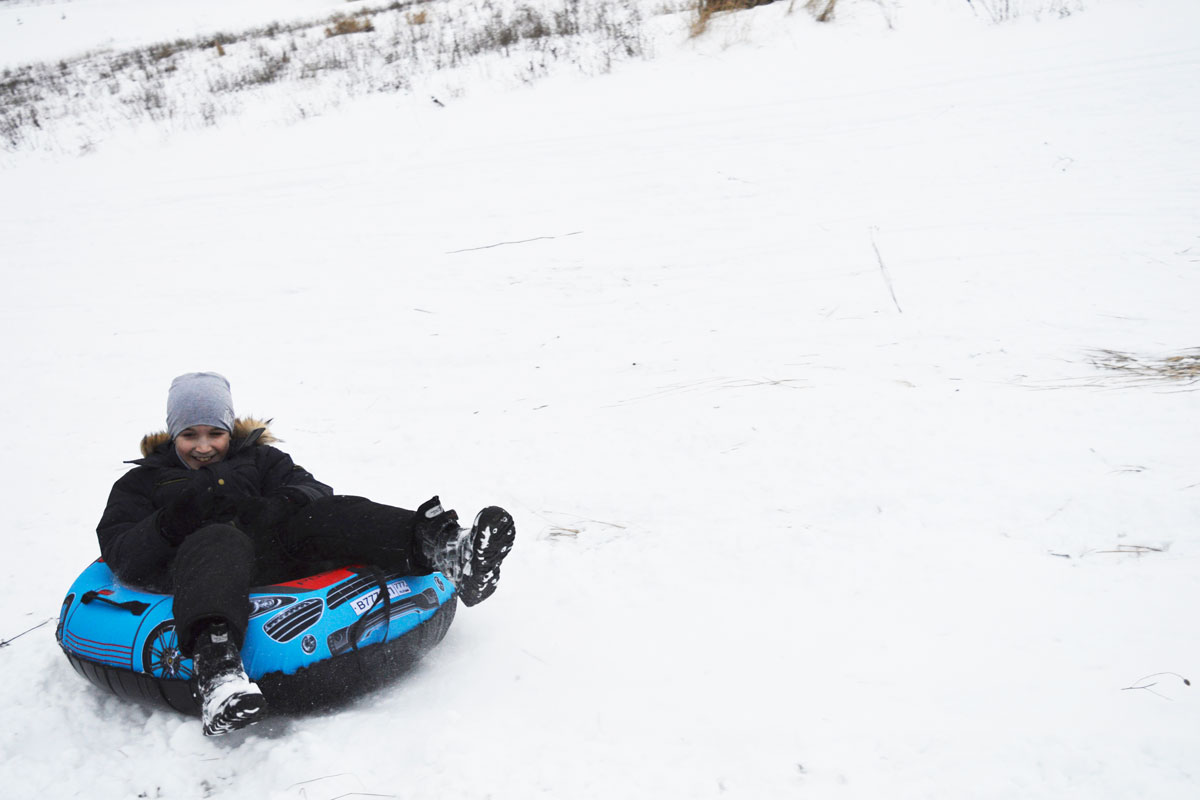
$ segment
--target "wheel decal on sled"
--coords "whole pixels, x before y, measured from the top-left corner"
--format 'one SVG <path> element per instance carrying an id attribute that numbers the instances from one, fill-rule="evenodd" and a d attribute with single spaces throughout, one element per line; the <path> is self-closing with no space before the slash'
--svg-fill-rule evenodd
<path id="1" fill-rule="evenodd" d="M 169 679 L 188 680 L 193 676 L 193 664 L 191 659 L 184 657 L 180 650 L 173 619 L 162 622 L 152 631 L 143 648 L 143 671 L 156 677 Z"/>

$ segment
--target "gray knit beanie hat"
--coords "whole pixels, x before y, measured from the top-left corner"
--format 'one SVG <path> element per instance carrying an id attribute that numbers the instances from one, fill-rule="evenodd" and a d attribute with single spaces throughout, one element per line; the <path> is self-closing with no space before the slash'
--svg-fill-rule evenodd
<path id="1" fill-rule="evenodd" d="M 216 372 L 194 372 L 178 376 L 172 382 L 168 393 L 167 412 L 168 433 L 173 441 L 183 430 L 196 425 L 208 425 L 232 432 L 234 427 L 234 416 L 230 384 L 226 378 Z"/>

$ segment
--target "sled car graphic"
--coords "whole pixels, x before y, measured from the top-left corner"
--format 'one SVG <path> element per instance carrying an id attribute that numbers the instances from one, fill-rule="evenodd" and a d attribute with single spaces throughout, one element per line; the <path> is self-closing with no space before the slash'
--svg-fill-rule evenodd
<path id="1" fill-rule="evenodd" d="M 125 669 L 133 669 L 133 647 L 79 636 L 70 631 L 64 631 L 63 638 L 63 645 L 82 657 L 100 664 Z"/>
<path id="2" fill-rule="evenodd" d="M 275 595 L 251 596 L 251 609 L 250 618 L 254 618 L 279 609 L 296 602 L 296 598 L 291 596 Z"/>
<path id="3" fill-rule="evenodd" d="M 354 624 L 335 631 L 328 636 L 327 642 L 330 653 L 335 656 L 343 654 L 355 649 L 355 642 L 360 647 L 371 644 L 373 635 L 390 627 L 393 621 L 409 614 L 433 611 L 439 607 L 439 599 L 436 590 L 431 587 L 400 602 L 390 604 L 386 612 L 382 602 Z"/>
<path id="4" fill-rule="evenodd" d="M 263 625 L 263 632 L 273 640 L 283 643 L 288 642 L 305 631 L 321 619 L 324 609 L 324 602 L 319 598 L 309 598 L 289 607 L 274 616 Z"/>
<path id="5" fill-rule="evenodd" d="M 327 602 L 329 609 L 337 608 L 360 594 L 377 589 L 379 584 L 375 576 L 367 574 L 365 575 L 356 575 L 352 578 L 336 586 L 328 592 Z M 385 577 L 385 582 L 389 584 L 403 577 L 401 573 L 388 573 Z"/>
<path id="6" fill-rule="evenodd" d="M 178 640 L 173 620 L 167 620 L 156 626 L 143 645 L 142 659 L 143 671 L 156 677 L 183 680 L 191 679 L 193 673 L 192 660 L 183 656 L 179 648 Z"/>
<path id="7" fill-rule="evenodd" d="M 382 595 L 379 570 L 345 567 L 271 586 L 258 587 L 250 593 L 251 611 L 241 652 L 247 675 L 258 683 L 271 706 L 282 711 L 312 709 L 339 702 L 392 679 L 441 640 L 451 624 L 456 608 L 455 587 L 438 573 L 423 575 L 387 575 L 387 595 Z M 80 574 L 63 600 L 57 633 L 60 646 L 74 668 L 93 683 L 124 698 L 166 706 L 188 713 L 198 713 L 192 661 L 181 654 L 173 614 L 173 597 L 119 583 L 102 559 L 95 561 Z"/>

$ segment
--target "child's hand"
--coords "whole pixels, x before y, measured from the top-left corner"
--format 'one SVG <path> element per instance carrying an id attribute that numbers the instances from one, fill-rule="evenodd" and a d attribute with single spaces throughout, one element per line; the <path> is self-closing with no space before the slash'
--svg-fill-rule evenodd
<path id="1" fill-rule="evenodd" d="M 210 490 L 202 490 L 195 487 L 188 487 L 170 501 L 160 513 L 157 521 L 159 533 L 169 543 L 177 547 L 188 536 L 195 532 L 211 515 L 215 502 L 214 493 Z"/>

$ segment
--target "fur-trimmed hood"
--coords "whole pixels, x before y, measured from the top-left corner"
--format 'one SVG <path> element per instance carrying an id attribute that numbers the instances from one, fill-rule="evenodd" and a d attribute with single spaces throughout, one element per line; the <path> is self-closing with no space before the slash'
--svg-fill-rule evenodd
<path id="1" fill-rule="evenodd" d="M 248 439 L 257 431 L 262 431 L 253 440 L 253 444 L 271 444 L 281 441 L 268 430 L 271 419 L 263 420 L 251 417 L 240 417 L 235 420 L 234 429 L 231 433 L 231 439 L 236 442 Z M 143 457 L 148 457 L 164 444 L 171 440 L 168 432 L 164 430 L 154 433 L 148 434 L 141 439 L 140 450 Z"/>

